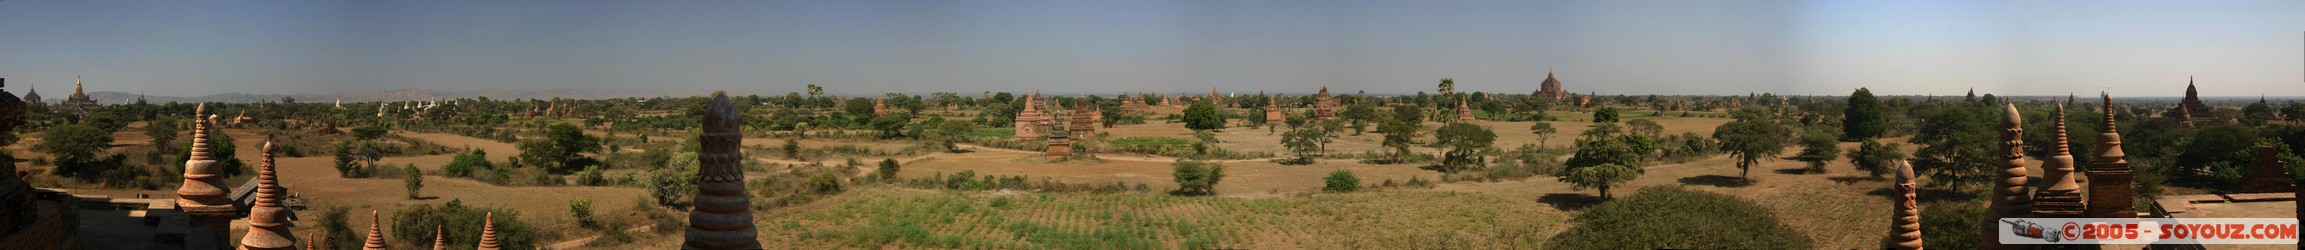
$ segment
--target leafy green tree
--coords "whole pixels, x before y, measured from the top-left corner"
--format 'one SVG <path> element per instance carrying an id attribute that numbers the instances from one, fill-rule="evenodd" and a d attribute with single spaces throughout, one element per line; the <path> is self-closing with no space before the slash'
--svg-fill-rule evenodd
<path id="1" fill-rule="evenodd" d="M 1320 152 L 1319 144 L 1325 135 L 1319 128 L 1295 128 L 1284 134 L 1281 139 L 1281 144 L 1298 158 L 1292 164 L 1308 164 L 1313 163 L 1312 154 Z"/>
<path id="2" fill-rule="evenodd" d="M 1492 147 L 1495 139 L 1494 132 L 1485 127 L 1466 123 L 1455 123 L 1443 127 L 1436 131 L 1436 145 L 1447 149 L 1444 155 L 1442 167 L 1451 172 L 1481 168 L 1484 161 L 1477 157 L 1481 150 Z"/>
<path id="3" fill-rule="evenodd" d="M 55 156 L 56 161 L 60 163 L 70 163 L 74 165 L 96 161 L 98 153 L 103 153 L 113 140 L 112 134 L 93 126 L 73 124 L 54 127 L 49 129 L 42 137 L 42 141 L 38 144 L 33 146 L 34 150 Z M 57 164 L 63 166 L 68 164 Z"/>
<path id="4" fill-rule="evenodd" d="M 841 105 L 840 110 L 845 113 L 862 121 L 867 121 L 871 118 L 876 116 L 872 99 L 868 98 L 848 98 Z"/>
<path id="5" fill-rule="evenodd" d="M 1615 137 L 1603 137 L 1580 141 L 1575 153 L 1572 157 L 1562 164 L 1570 169 L 1603 165 L 1636 166 L 1642 166 L 1642 157 L 1651 150 L 1644 138 L 1636 136 L 1617 136 Z M 1635 171 L 1642 171 L 1636 167 Z"/>
<path id="6" fill-rule="evenodd" d="M 1392 120 L 1380 125 L 1379 130 L 1386 133 L 1381 142 L 1382 146 L 1393 149 L 1394 153 L 1391 156 L 1390 162 L 1399 162 L 1412 152 L 1408 149 L 1414 143 L 1414 139 L 1422 128 L 1423 111 L 1421 107 L 1405 106 L 1403 107 L 1395 107 L 1393 111 Z"/>
<path id="7" fill-rule="evenodd" d="M 1580 133 L 1580 137 L 1586 140 L 1590 140 L 1614 137 L 1625 134 L 1624 127 L 1616 123 L 1596 123 L 1588 127 L 1589 129 Z"/>
<path id="8" fill-rule="evenodd" d="M 1946 185 L 1960 191 L 1965 184 L 1986 182 L 1990 177 L 1991 172 L 1999 160 L 1996 125 L 1994 116 L 1988 115 L 2000 112 L 1984 105 L 1929 105 L 1917 110 L 1920 123 L 1909 143 L 1923 145 L 1914 152 L 1913 164 L 1917 172 L 1929 174 L 1932 185 Z"/>
<path id="9" fill-rule="evenodd" d="M 2250 166 L 2253 147 L 2258 140 L 2257 132 L 2244 125 L 2227 124 L 2225 125 L 2205 127 L 2194 133 L 2191 139 L 2177 156 L 2176 161 L 2177 173 L 2215 173 L 2226 169 L 2216 169 L 2212 166 L 2231 166 L 2235 167 Z M 2202 176 L 2186 176 L 2190 177 L 2204 177 Z"/>
<path id="10" fill-rule="evenodd" d="M 1646 119 L 1633 119 L 1624 122 L 1625 126 L 1632 132 L 1638 134 L 1649 137 L 1658 137 L 1662 136 L 1663 126 L 1653 121 Z"/>
<path id="11" fill-rule="evenodd" d="M 1894 162 L 1905 158 L 1904 153 L 1900 151 L 1898 145 L 1880 143 L 1870 138 L 1862 141 L 1857 150 L 1850 151 L 1847 156 L 1850 162 L 1859 169 L 1867 172 L 1871 178 L 1879 178 L 1895 170 Z"/>
<path id="12" fill-rule="evenodd" d="M 698 154 L 694 152 L 684 152 L 673 156 L 666 167 L 657 169 L 650 172 L 648 182 L 646 186 L 651 196 L 659 205 L 676 205 L 686 201 L 687 197 L 695 193 L 698 175 Z"/>
<path id="13" fill-rule="evenodd" d="M 1359 135 L 1365 132 L 1365 125 L 1370 121 L 1374 120 L 1377 116 L 1374 105 L 1364 104 L 1354 104 L 1348 106 L 1342 111 L 1338 113 L 1338 117 L 1348 121 L 1350 125 L 1349 127 L 1353 129 L 1353 135 Z"/>
<path id="14" fill-rule="evenodd" d="M 1224 176 L 1224 167 L 1220 164 L 1196 161 L 1180 160 L 1172 164 L 1173 168 L 1173 180 L 1181 187 L 1177 190 L 1171 194 L 1184 195 L 1215 195 L 1214 187 Z"/>
<path id="15" fill-rule="evenodd" d="M 1558 130 L 1548 122 L 1538 121 L 1531 125 L 1529 128 L 1532 132 L 1540 141 L 1539 145 L 1545 145 L 1551 136 L 1558 133 Z"/>
<path id="16" fill-rule="evenodd" d="M 452 158 L 451 162 L 442 168 L 444 175 L 452 177 L 471 177 L 474 172 L 481 170 L 493 169 L 492 163 L 487 160 L 486 151 L 479 149 L 472 149 L 474 150 L 459 154 Z"/>
<path id="17" fill-rule="evenodd" d="M 602 146 L 598 139 L 585 135 L 577 126 L 566 124 L 553 124 L 547 128 L 543 138 L 523 141 L 516 146 L 523 152 L 517 157 L 530 165 L 554 168 L 564 168 L 573 166 L 575 161 L 584 158 L 581 153 L 601 151 Z"/>
<path id="18" fill-rule="evenodd" d="M 1842 122 L 1842 140 L 1854 141 L 1874 138 L 1882 136 L 1885 132 L 1888 125 L 1887 116 L 1883 103 L 1866 88 L 1859 88 L 1849 97 Z"/>
<path id="19" fill-rule="evenodd" d="M 1839 159 L 1841 153 L 1837 145 L 1838 141 L 1835 136 L 1818 133 L 1808 133 L 1801 138 L 1799 143 L 1805 148 L 1793 158 L 1808 163 L 1811 173 L 1826 173 L 1825 165 Z"/>
<path id="20" fill-rule="evenodd" d="M 1574 168 L 1565 170 L 1563 174 L 1558 177 L 1560 181 L 1573 184 L 1576 189 L 1596 189 L 1603 199 L 1607 199 L 1611 197 L 1608 191 L 1613 186 L 1630 181 L 1643 174 L 1639 169 L 1622 165 L 1604 163 L 1600 165 Z"/>
<path id="21" fill-rule="evenodd" d="M 359 158 L 350 140 L 337 145 L 334 154 L 334 168 L 340 173 L 339 178 L 366 178 L 362 170 L 362 166 L 358 161 Z"/>
<path id="22" fill-rule="evenodd" d="M 872 119 L 870 124 L 875 130 L 879 131 L 879 137 L 883 139 L 897 138 L 907 136 L 902 132 L 910 123 L 910 118 L 902 114 L 878 115 Z"/>
<path id="23" fill-rule="evenodd" d="M 1324 179 L 1325 184 L 1323 188 L 1324 192 L 1354 192 L 1360 189 L 1360 179 L 1356 177 L 1353 173 L 1347 170 L 1340 169 L 1333 172 Z"/>
<path id="24" fill-rule="evenodd" d="M 1747 182 L 1752 182 L 1748 175 L 1751 167 L 1764 159 L 1770 159 L 1783 152 L 1785 138 L 1791 133 L 1784 126 L 1770 120 L 1747 120 L 1731 122 L 1720 126 L 1712 136 L 1721 142 L 1721 149 L 1738 159 L 1736 167 L 1740 168 L 1740 178 Z"/>
<path id="25" fill-rule="evenodd" d="M 1222 129 L 1225 125 L 1225 117 L 1217 111 L 1215 106 L 1205 101 L 1200 102 L 1196 102 L 1184 110 L 1182 115 L 1186 128 L 1194 130 L 1217 130 Z"/>
<path id="26" fill-rule="evenodd" d="M 381 126 L 375 126 L 365 126 L 352 129 L 352 134 L 356 138 L 362 140 L 376 140 L 388 134 L 389 130 Z"/>
<path id="27" fill-rule="evenodd" d="M 420 199 L 419 195 L 420 189 L 424 186 L 423 181 L 423 176 L 421 171 L 412 165 L 408 165 L 402 169 L 404 176 L 404 187 L 407 192 L 407 198 L 412 199 Z"/>
<path id="28" fill-rule="evenodd" d="M 1455 92 L 1455 87 L 1456 85 L 1452 78 L 1442 78 L 1439 83 L 1437 87 L 1438 92 L 1445 96 L 1453 96 Z"/>
<path id="29" fill-rule="evenodd" d="M 1614 108 L 1601 108 L 1594 111 L 1593 115 L 1594 119 L 1592 121 L 1596 123 L 1611 123 L 1619 121 L 1619 111 Z"/>
<path id="30" fill-rule="evenodd" d="M 175 144 L 174 140 L 178 138 L 179 131 L 177 127 L 178 123 L 171 119 L 164 119 L 149 122 L 144 129 L 144 134 L 151 138 L 151 144 L 158 152 L 166 152 L 171 150 Z"/>

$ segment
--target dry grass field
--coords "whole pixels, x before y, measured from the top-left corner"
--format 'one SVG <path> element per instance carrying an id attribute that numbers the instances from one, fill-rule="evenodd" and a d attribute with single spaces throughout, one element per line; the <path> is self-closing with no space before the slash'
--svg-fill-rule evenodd
<path id="1" fill-rule="evenodd" d="M 1254 248 L 1483 248 L 1540 246 L 1550 237 L 1574 225 L 1568 220 L 1599 201 L 1594 190 L 1580 190 L 1546 176 L 1514 181 L 1442 183 L 1433 188 L 1389 188 L 1351 193 L 1321 193 L 1322 177 L 1335 170 L 1351 170 L 1367 185 L 1413 179 L 1440 181 L 1443 174 L 1413 165 L 1371 165 L 1348 159 L 1324 159 L 1310 165 L 1281 165 L 1264 158 L 1220 161 L 1228 169 L 1215 197 L 1180 197 L 1159 193 L 1177 187 L 1170 179 L 1172 157 L 1106 152 L 1099 159 L 1049 163 L 1033 152 L 964 145 L 969 152 L 883 157 L 844 156 L 809 160 L 831 164 L 853 157 L 868 163 L 890 157 L 905 162 L 899 178 L 917 179 L 971 170 L 978 175 L 1023 176 L 1033 182 L 1044 180 L 1075 184 L 1144 184 L 1153 192 L 1093 193 L 1037 193 L 1030 190 L 958 191 L 917 189 L 884 184 L 865 184 L 840 195 L 796 206 L 757 211 L 764 243 L 802 248 Z M 1684 163 L 1648 166 L 1644 175 L 1616 189 L 1619 197 L 1645 186 L 1674 185 L 1746 198 L 1773 210 L 1782 221 L 1815 240 L 1819 248 L 1874 248 L 1889 201 L 1878 193 L 1889 185 L 1883 180 L 1869 178 L 1845 162 L 1830 163 L 1826 174 L 1802 174 L 1802 162 L 1778 159 L 1763 162 L 1752 170 L 1753 185 L 1738 185 L 1733 160 L 1723 155 Z M 283 184 L 317 208 L 344 206 L 359 211 L 391 211 L 409 206 L 459 200 L 469 205 L 517 210 L 558 238 L 562 246 L 670 248 L 679 234 L 643 236 L 636 243 L 584 245 L 597 231 L 575 229 L 567 214 L 567 200 L 592 199 L 597 214 L 616 217 L 634 214 L 631 203 L 647 195 L 638 187 L 505 187 L 464 179 L 430 177 L 419 201 L 402 198 L 400 179 L 347 179 L 337 177 L 329 156 L 278 158 Z M 487 149 L 492 160 L 505 161 L 520 152 L 512 144 L 452 134 L 395 131 L 399 135 L 457 148 Z M 1278 136 L 1259 128 L 1234 128 L 1218 133 L 1220 147 L 1235 151 L 1283 153 Z M 1144 137 L 1193 138 L 1181 125 L 1157 121 L 1100 129 L 1108 138 Z M 1653 117 L 1630 111 L 1627 119 L 1651 119 L 1665 126 L 1665 133 L 1709 134 L 1727 118 Z M 858 147 L 876 150 L 899 150 L 923 144 L 921 140 L 799 139 L 802 148 Z M 1497 147 L 1510 148 L 1539 142 L 1527 129 L 1532 122 L 1473 121 L 1498 133 Z M 1328 146 L 1333 154 L 1380 150 L 1381 133 L 1341 137 Z M 1579 121 L 1550 121 L 1559 130 L 1544 147 L 1566 147 L 1592 123 Z M 383 158 L 379 164 L 411 165 L 436 172 L 453 154 Z M 247 130 L 226 129 L 238 139 L 241 159 L 258 160 L 263 137 Z M 78 190 L 87 194 L 172 196 L 171 190 Z M 140 145 L 149 141 L 136 129 L 115 133 L 119 146 Z M 745 145 L 778 149 L 783 139 L 746 138 Z M 29 139 L 10 148 L 36 158 L 26 147 L 37 142 L 37 134 L 27 134 Z M 792 163 L 774 155 L 751 155 L 770 163 Z M 353 220 L 355 228 L 367 226 L 366 220 Z M 674 143 L 687 138 L 653 138 Z"/>

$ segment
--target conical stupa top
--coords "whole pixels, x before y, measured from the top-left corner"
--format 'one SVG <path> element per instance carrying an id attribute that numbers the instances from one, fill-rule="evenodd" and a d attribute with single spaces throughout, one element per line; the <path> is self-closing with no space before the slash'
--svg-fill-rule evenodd
<path id="1" fill-rule="evenodd" d="M 444 236 L 444 224 L 436 224 L 436 237 L 433 249 L 436 250 L 446 250 L 446 244 Z"/>
<path id="2" fill-rule="evenodd" d="M 2023 136 L 2022 120 L 2013 104 L 2003 103 L 2003 111 L 1999 137 L 1995 140 L 1999 144 L 1998 153 L 2003 162 L 1994 167 L 1998 170 L 1993 178 L 1987 221 L 1997 221 L 2002 218 L 2034 216 L 2033 198 L 2027 193 L 2028 170 L 2024 167 L 2022 134 Z M 1997 239 L 1980 239 L 1985 249 L 1998 249 L 2001 244 Z M 1999 227 L 1995 224 L 1982 224 L 1979 232 L 1987 232 Z"/>
<path id="3" fill-rule="evenodd" d="M 2097 155 L 2097 162 L 2109 164 L 2116 163 L 2125 164 L 2125 153 L 2121 148 L 2120 135 L 2117 130 L 2117 126 L 2112 103 L 2109 94 L 2101 93 L 2104 101 L 2103 107 L 2104 117 L 2102 124 L 2099 124 L 2103 127 L 2098 140 Z"/>
<path id="4" fill-rule="evenodd" d="M 481 238 L 477 247 L 478 250 L 500 250 L 501 248 L 494 229 L 493 222 L 493 213 L 491 212 L 486 214 L 484 221 L 484 226 Z"/>
<path id="5" fill-rule="evenodd" d="M 179 207 L 210 207 L 231 205 L 231 201 L 226 195 L 227 191 L 223 183 L 223 178 L 218 171 L 208 136 L 210 128 L 214 121 L 214 115 L 209 114 L 204 103 L 196 107 L 194 128 L 190 155 L 183 170 L 183 183 L 177 191 L 179 196 L 177 203 Z"/>
<path id="6" fill-rule="evenodd" d="M 75 79 L 75 88 L 74 92 L 75 94 L 79 94 L 83 93 L 82 82 L 81 76 L 76 74 Z"/>
<path id="7" fill-rule="evenodd" d="M 2077 183 L 2073 174 L 2076 168 L 2074 158 L 2070 153 L 2069 142 L 2065 125 L 2065 109 L 2062 104 L 2058 104 L 2055 111 L 2050 118 L 2054 120 L 2052 135 L 2055 151 L 2049 158 L 2045 160 L 2042 167 L 2052 183 L 2047 189 L 2062 191 L 2078 190 L 2080 187 Z"/>
<path id="8" fill-rule="evenodd" d="M 371 228 L 367 236 L 366 241 L 363 247 L 363 250 L 380 250 L 389 249 L 389 248 L 381 232 L 381 224 L 380 213 L 372 210 L 372 219 Z"/>
<path id="9" fill-rule="evenodd" d="M 2188 81 L 2188 86 L 2186 91 L 2187 97 L 2197 96 L 2197 90 L 2195 86 L 2195 82 L 2192 76 L 2189 76 Z"/>
<path id="10" fill-rule="evenodd" d="M 695 197 L 682 249 L 763 249 L 756 238 L 758 233 L 749 210 L 749 194 L 745 192 L 744 173 L 739 161 L 745 157 L 741 149 L 740 112 L 731 104 L 725 93 L 715 93 L 701 122 L 703 132 L 699 137 L 700 146 L 697 188 L 699 192 Z"/>
<path id="11" fill-rule="evenodd" d="M 1896 249 L 1923 249 L 1923 234 L 1921 230 L 1916 198 L 1917 187 L 1911 165 L 1905 161 L 1897 161 L 1898 170 L 1894 184 L 1899 196 L 1895 200 L 1891 230 L 1890 247 Z"/>
<path id="12" fill-rule="evenodd" d="M 2065 124 L 2066 110 L 2065 105 L 2057 103 L 2055 111 L 2051 116 L 2054 121 L 2053 139 L 2055 144 L 2055 150 L 2053 155 L 2069 155 L 2070 151 Z"/>
<path id="13" fill-rule="evenodd" d="M 294 247 L 296 240 L 284 218 L 286 210 L 279 201 L 284 191 L 278 184 L 274 154 L 278 152 L 278 148 L 268 141 L 264 146 L 263 160 L 258 169 L 256 199 L 250 210 L 249 229 L 241 240 L 241 249 L 290 249 Z"/>

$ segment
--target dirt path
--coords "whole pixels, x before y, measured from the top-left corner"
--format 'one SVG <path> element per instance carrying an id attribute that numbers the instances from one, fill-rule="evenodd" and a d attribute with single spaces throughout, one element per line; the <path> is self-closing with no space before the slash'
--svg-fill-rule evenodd
<path id="1" fill-rule="evenodd" d="M 596 241 L 605 235 L 595 235 L 582 238 L 566 240 L 549 244 L 543 249 L 579 249 L 592 242 Z M 645 225 L 624 230 L 628 233 L 637 233 L 652 229 L 656 225 Z"/>

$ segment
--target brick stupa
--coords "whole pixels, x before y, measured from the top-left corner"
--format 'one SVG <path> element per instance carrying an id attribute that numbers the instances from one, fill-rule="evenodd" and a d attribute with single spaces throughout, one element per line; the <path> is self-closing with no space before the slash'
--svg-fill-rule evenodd
<path id="1" fill-rule="evenodd" d="M 2001 144 L 2000 153 L 2004 161 L 1992 182 L 1989 210 L 1987 212 L 1986 223 L 1979 223 L 1980 235 L 1997 235 L 1997 229 L 2005 225 L 1999 221 L 2003 218 L 2020 218 L 2033 216 L 2032 201 L 2027 190 L 2028 173 L 2024 166 L 2022 136 L 2023 132 L 2021 115 L 2013 105 L 2004 103 L 2000 136 L 1997 141 Z M 1999 243 L 1998 239 L 1993 237 L 1981 237 L 1981 249 L 2010 249 Z"/>
<path id="2" fill-rule="evenodd" d="M 183 170 L 183 182 L 176 192 L 179 196 L 176 201 L 178 209 L 192 218 L 194 227 L 210 230 L 214 234 L 201 236 L 209 239 L 187 239 L 190 240 L 211 240 L 217 245 L 224 245 L 230 234 L 231 221 L 241 217 L 232 200 L 227 197 L 228 190 L 214 155 L 209 135 L 217 116 L 208 113 L 204 103 L 195 110 L 195 122 L 190 156 Z"/>
<path id="3" fill-rule="evenodd" d="M 2086 172 L 2089 182 L 2088 201 L 2089 217 L 2100 218 L 2136 218 L 2136 211 L 2133 207 L 2133 171 L 2126 161 L 2113 115 L 2105 115 L 2102 125 L 2102 131 L 2099 135 L 2095 160 Z M 2103 94 L 2103 114 L 2115 114 L 2108 94 Z"/>
<path id="4" fill-rule="evenodd" d="M 1327 85 L 1323 84 L 1315 96 L 1315 100 L 1314 107 L 1316 111 L 1315 120 L 1331 120 L 1337 117 L 1333 109 L 1337 104 L 1336 99 L 1329 93 Z"/>
<path id="5" fill-rule="evenodd" d="M 694 205 L 685 234 L 682 249 L 718 250 L 729 249 L 763 249 L 757 238 L 758 234 L 750 209 L 749 195 L 745 190 L 744 175 L 740 161 L 746 157 L 741 150 L 740 112 L 731 102 L 725 93 L 715 93 L 701 121 L 702 133 L 699 137 L 701 148 L 698 158 L 700 164 L 697 183 L 698 194 L 694 198 Z"/>
<path id="6" fill-rule="evenodd" d="M 476 248 L 478 250 L 501 250 L 501 246 L 493 226 L 493 212 L 486 214 L 484 218 L 484 225 L 482 235 Z"/>
<path id="7" fill-rule="evenodd" d="M 1471 121 L 1475 119 L 1468 104 L 1464 99 L 1460 98 L 1458 103 L 1455 108 L 1457 121 L 1462 122 Z"/>
<path id="8" fill-rule="evenodd" d="M 1889 240 L 1887 248 L 1892 249 L 1908 249 L 1912 250 L 1923 249 L 1923 233 L 1921 229 L 1920 215 L 1918 210 L 1916 176 L 1909 162 L 1903 161 L 1898 161 L 1894 186 L 1896 194 Z"/>
<path id="9" fill-rule="evenodd" d="M 385 237 L 381 232 L 381 224 L 380 213 L 376 211 L 372 211 L 372 222 L 362 249 L 365 250 L 386 250 L 390 249 L 385 239 Z"/>
<path id="10" fill-rule="evenodd" d="M 1099 112 L 1096 105 L 1088 101 L 1087 95 L 1083 94 L 1075 103 L 1070 122 L 1067 127 L 1071 134 L 1085 137 L 1094 136 Z"/>
<path id="11" fill-rule="evenodd" d="M 241 239 L 240 249 L 267 250 L 278 250 L 293 249 L 297 240 L 291 231 L 292 226 L 287 219 L 289 211 L 283 206 L 281 201 L 286 191 L 278 183 L 274 156 L 279 149 L 270 142 L 266 142 L 263 147 L 263 160 L 258 169 L 256 199 L 249 212 L 249 230 Z"/>
<path id="12" fill-rule="evenodd" d="M 1065 160 L 1073 154 L 1072 142 L 1068 133 L 1063 127 L 1063 123 L 1059 122 L 1053 122 L 1046 125 L 1051 127 L 1048 131 L 1053 131 L 1048 137 L 1044 154 L 1044 159 L 1052 162 Z"/>
<path id="13" fill-rule="evenodd" d="M 2086 204 L 2083 199 L 2080 186 L 2073 175 L 2075 171 L 2074 157 L 2070 153 L 2065 123 L 2065 108 L 2060 103 L 2050 118 L 2054 123 L 2052 134 L 2052 141 L 2055 152 L 2042 163 L 2045 173 L 2043 182 L 2047 185 L 2034 192 L 2034 212 L 2037 216 L 2052 218 L 2080 218 L 2086 216 Z"/>
<path id="14" fill-rule="evenodd" d="M 1039 129 L 1039 123 L 1043 121 L 1043 114 L 1038 108 L 1034 95 L 1026 95 L 1023 107 L 1023 110 L 1019 111 L 1014 119 L 1014 125 L 1015 135 L 1011 138 L 1016 139 L 1033 139 L 1038 138 L 1042 135 Z"/>
<path id="15" fill-rule="evenodd" d="M 2252 167 L 2245 171 L 2246 175 L 2241 186 L 2238 191 L 2242 193 L 2290 193 L 2298 191 L 2283 162 L 2277 157 L 2277 150 L 2272 147 L 2256 147 L 2254 151 L 2254 159 Z"/>
<path id="16" fill-rule="evenodd" d="M 1265 123 L 1280 123 L 1285 121 L 1285 113 L 1278 104 L 1277 96 L 1268 96 L 1268 101 L 1265 107 Z M 1261 90 L 1259 95 L 1264 95 Z"/>

